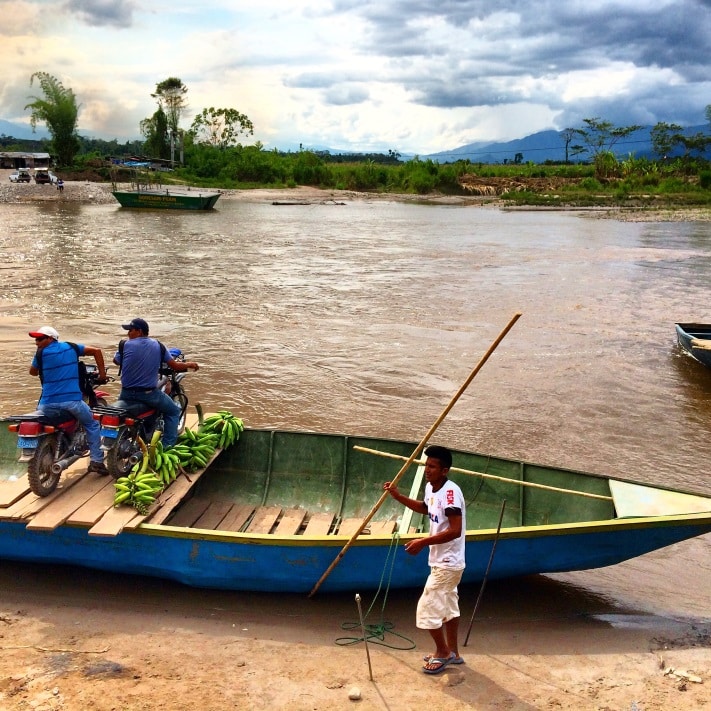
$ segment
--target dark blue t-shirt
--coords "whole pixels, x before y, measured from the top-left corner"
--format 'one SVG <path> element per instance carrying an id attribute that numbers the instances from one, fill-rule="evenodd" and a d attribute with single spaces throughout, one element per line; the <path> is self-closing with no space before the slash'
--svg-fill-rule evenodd
<path id="1" fill-rule="evenodd" d="M 121 382 L 123 388 L 151 389 L 157 386 L 161 363 L 172 357 L 162 346 L 158 340 L 148 337 L 139 337 L 126 340 L 123 346 L 123 357 L 118 350 L 114 357 L 114 361 L 121 366 Z"/>

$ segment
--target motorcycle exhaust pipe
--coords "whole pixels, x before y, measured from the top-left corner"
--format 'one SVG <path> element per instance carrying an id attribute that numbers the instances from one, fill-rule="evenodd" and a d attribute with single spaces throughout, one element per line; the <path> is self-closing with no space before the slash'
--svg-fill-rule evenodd
<path id="1" fill-rule="evenodd" d="M 80 455 L 73 455 L 58 461 L 52 464 L 51 470 L 53 474 L 60 474 L 75 462 L 81 458 Z"/>

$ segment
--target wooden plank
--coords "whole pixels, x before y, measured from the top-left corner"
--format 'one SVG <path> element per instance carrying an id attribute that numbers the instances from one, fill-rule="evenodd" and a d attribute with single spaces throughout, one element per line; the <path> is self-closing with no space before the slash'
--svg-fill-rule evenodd
<path id="1" fill-rule="evenodd" d="M 254 533 L 270 533 L 282 511 L 280 507 L 261 507 L 256 510 L 252 519 L 245 532 Z"/>
<path id="2" fill-rule="evenodd" d="M 386 521 L 370 521 L 366 530 L 367 532 L 368 528 L 371 535 L 390 535 L 394 532 L 397 521 L 393 520 Z"/>
<path id="3" fill-rule="evenodd" d="M 132 507 L 123 505 L 118 507 L 112 507 L 106 511 L 96 524 L 90 528 L 88 534 L 96 536 L 107 536 L 105 537 L 115 536 L 122 531 L 126 523 L 132 519 L 135 515 L 135 511 Z"/>
<path id="4" fill-rule="evenodd" d="M 250 505 L 242 505 L 234 504 L 231 508 L 227 515 L 223 519 L 217 527 L 218 530 L 232 531 L 236 532 L 240 531 L 252 514 L 254 510 L 254 506 Z"/>
<path id="5" fill-rule="evenodd" d="M 208 462 L 205 468 L 180 476 L 174 481 L 158 497 L 154 503 L 149 509 L 147 516 L 137 516 L 125 526 L 130 529 L 136 527 L 143 521 L 153 524 L 163 524 L 180 503 L 185 496 L 214 460 L 223 451 L 219 448 Z"/>
<path id="6" fill-rule="evenodd" d="M 112 508 L 116 492 L 114 484 L 115 480 L 110 477 L 103 477 L 99 480 L 104 485 L 95 494 L 67 518 L 66 523 L 89 526 L 93 526 L 108 510 Z"/>
<path id="7" fill-rule="evenodd" d="M 351 536 L 356 533 L 362 524 L 364 519 L 360 518 L 349 518 L 342 520 L 338 529 L 338 535 L 344 535 Z M 366 532 L 364 531 L 361 535 L 362 535 Z"/>
<path id="8" fill-rule="evenodd" d="M 54 500 L 41 511 L 35 515 L 27 525 L 27 529 L 46 530 L 53 530 L 66 521 L 68 517 L 84 504 L 106 485 L 106 481 L 103 477 L 91 476 L 86 476 L 82 480 L 72 487 L 62 496 Z"/>
<path id="9" fill-rule="evenodd" d="M 212 501 L 206 510 L 194 524 L 193 527 L 203 529 L 216 529 L 222 520 L 232 507 L 234 503 L 227 501 Z"/>
<path id="10" fill-rule="evenodd" d="M 0 508 L 8 507 L 30 492 L 30 488 L 26 474 L 13 481 L 6 481 L 0 482 Z M 2 515 L 2 511 L 0 511 L 0 518 Z"/>
<path id="11" fill-rule="evenodd" d="M 295 535 L 299 530 L 307 514 L 307 510 L 296 508 L 285 509 L 281 519 L 280 519 L 274 532 L 275 535 Z"/>
<path id="12" fill-rule="evenodd" d="M 306 536 L 314 536 L 327 535 L 331 528 L 335 516 L 331 513 L 316 513 L 310 517 L 303 535 Z"/>
<path id="13" fill-rule="evenodd" d="M 191 527 L 206 510 L 210 504 L 209 499 L 201 499 L 193 497 L 180 507 L 171 518 L 167 521 L 167 525 L 179 527 Z"/>
<path id="14" fill-rule="evenodd" d="M 15 512 L 10 517 L 14 519 L 25 519 L 30 518 L 43 509 L 56 499 L 62 496 L 74 485 L 86 475 L 86 468 L 72 470 L 71 468 L 63 472 L 60 481 L 56 489 L 49 495 L 45 497 L 40 497 L 33 494 L 29 494 L 24 497 L 10 508 Z M 10 515 L 10 510 L 6 509 L 6 515 Z"/>

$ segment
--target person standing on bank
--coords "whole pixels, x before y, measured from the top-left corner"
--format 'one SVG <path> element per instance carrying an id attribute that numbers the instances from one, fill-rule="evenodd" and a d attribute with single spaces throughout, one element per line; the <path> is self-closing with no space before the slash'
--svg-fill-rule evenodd
<path id="1" fill-rule="evenodd" d="M 423 451 L 426 456 L 425 471 L 426 486 L 423 500 L 415 500 L 403 495 L 389 482 L 384 483 L 384 489 L 401 504 L 420 514 L 428 514 L 430 523 L 429 536 L 412 540 L 406 544 L 405 549 L 409 554 L 416 555 L 428 545 L 430 573 L 417 606 L 416 624 L 418 628 L 428 630 L 435 644 L 435 652 L 425 656 L 423 671 L 428 674 L 438 674 L 450 664 L 461 664 L 465 662 L 458 654 L 459 603 L 457 587 L 461 580 L 465 566 L 465 504 L 461 488 L 446 478 L 452 463 L 452 456 L 449 449 L 439 446 L 430 446 Z"/>
<path id="2" fill-rule="evenodd" d="M 158 388 L 159 369 L 163 363 L 174 370 L 180 372 L 199 369 L 197 362 L 182 362 L 174 360 L 166 347 L 156 339 L 149 337 L 149 325 L 144 319 L 136 318 L 121 327 L 128 332 L 128 340 L 122 340 L 113 360 L 120 368 L 122 388 L 118 399 L 128 404 L 141 403 L 158 410 L 162 413 L 164 421 L 163 446 L 167 448 L 175 445 L 178 435 L 178 428 L 181 412 L 180 406 Z"/>
<path id="3" fill-rule="evenodd" d="M 29 332 L 29 336 L 34 338 L 37 350 L 29 370 L 30 375 L 39 376 L 42 383 L 42 391 L 37 410 L 47 416 L 51 417 L 59 414 L 61 410 L 69 411 L 84 427 L 89 447 L 90 459 L 88 471 L 108 476 L 108 470 L 104 464 L 104 453 L 101 447 L 100 428 L 88 405 L 84 402 L 79 380 L 78 358 L 82 356 L 93 356 L 98 368 L 99 382 L 106 382 L 106 373 L 103 356 L 101 349 L 85 345 L 59 341 L 59 335 L 55 328 L 44 326 L 36 331 Z"/>

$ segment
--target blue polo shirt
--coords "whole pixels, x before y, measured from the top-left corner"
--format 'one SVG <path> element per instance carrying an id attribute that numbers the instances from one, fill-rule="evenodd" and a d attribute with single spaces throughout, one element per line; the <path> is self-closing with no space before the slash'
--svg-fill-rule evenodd
<path id="1" fill-rule="evenodd" d="M 138 337 L 124 341 L 123 349 L 123 358 L 118 350 L 114 357 L 114 361 L 121 366 L 121 382 L 123 388 L 152 389 L 157 387 L 160 366 L 162 362 L 167 362 L 171 357 L 167 350 L 155 339 L 148 337 Z"/>
<path id="2" fill-rule="evenodd" d="M 39 405 L 83 400 L 79 383 L 77 354 L 72 346 L 66 342 L 53 341 L 42 350 L 42 366 L 41 370 L 42 392 Z M 76 343 L 79 349 L 79 355 L 84 355 L 85 345 Z M 32 362 L 34 368 L 39 369 L 37 355 L 35 355 Z"/>

